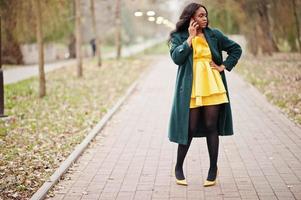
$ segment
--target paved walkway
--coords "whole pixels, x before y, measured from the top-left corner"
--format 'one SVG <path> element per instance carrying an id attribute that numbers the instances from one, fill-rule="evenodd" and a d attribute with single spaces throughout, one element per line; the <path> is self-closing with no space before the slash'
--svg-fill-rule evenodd
<path id="1" fill-rule="evenodd" d="M 37 64 L 33 64 L 33 65 L 22 66 L 14 67 L 13 68 L 4 70 L 3 73 L 4 80 L 4 84 L 9 84 L 13 83 L 30 78 L 38 75 L 38 66 Z M 71 59 L 69 60 L 65 60 L 59 61 L 52 63 L 46 63 L 44 67 L 46 73 L 53 70 L 64 67 L 74 65 L 76 64 L 76 60 L 75 59 Z"/>
<path id="2" fill-rule="evenodd" d="M 194 199 L 230 200 L 247 199 L 281 199 L 285 200 L 294 199 L 301 199 L 301 129 L 291 122 L 273 106 L 267 102 L 265 98 L 235 74 L 235 69 L 230 73 L 226 72 L 232 105 L 235 135 L 231 136 L 220 137 L 219 164 L 220 171 L 217 186 L 204 188 L 202 184 L 207 174 L 209 162 L 205 138 L 198 138 L 193 140 L 185 164 L 185 172 L 188 183 L 188 187 L 176 185 L 173 170 L 175 164 L 177 144 L 168 142 L 167 133 L 167 127 L 177 67 L 173 65 L 168 57 L 162 57 L 152 67 L 144 79 L 139 84 L 135 91 L 76 163 L 61 182 L 57 184 L 54 199 L 74 200 L 81 199 L 133 199 L 137 200 Z"/>
<path id="3" fill-rule="evenodd" d="M 3 72 L 4 80 L 4 84 L 9 84 L 13 83 L 39 75 L 38 74 L 38 65 L 36 64 L 32 64 L 34 65 L 20 66 L 9 69 L 4 70 Z M 121 53 L 122 57 L 128 57 L 132 55 L 136 54 L 161 42 L 164 40 L 162 39 L 152 39 L 154 40 L 149 40 L 142 43 L 137 44 L 122 48 L 122 52 Z M 76 59 L 70 59 L 68 60 L 63 60 L 51 63 L 46 63 L 45 66 L 45 71 L 46 73 L 63 67 L 75 65 L 76 63 Z M 105 59 L 112 58 L 116 57 L 116 52 L 111 52 L 103 55 L 104 60 Z M 91 58 L 86 58 L 83 60 L 87 60 Z"/>

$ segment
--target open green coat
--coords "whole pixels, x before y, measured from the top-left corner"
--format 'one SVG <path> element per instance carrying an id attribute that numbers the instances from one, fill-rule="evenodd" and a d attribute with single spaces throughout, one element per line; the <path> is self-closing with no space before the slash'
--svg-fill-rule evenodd
<path id="1" fill-rule="evenodd" d="M 192 86 L 192 75 L 193 53 L 192 48 L 188 45 L 187 40 L 189 34 L 186 30 L 185 32 L 179 32 L 173 33 L 171 37 L 170 52 L 171 58 L 178 67 L 175 89 L 169 124 L 168 136 L 170 141 L 182 144 L 187 144 L 188 138 L 188 134 L 190 102 Z M 220 31 L 217 29 L 212 29 L 208 27 L 204 29 L 204 34 L 210 49 L 213 61 L 218 65 L 224 64 L 226 70 L 231 71 L 233 67 L 237 64 L 242 52 L 241 48 L 238 44 L 231 40 Z M 229 103 L 225 103 L 220 110 L 218 122 L 218 131 L 220 136 L 229 135 L 233 135 L 233 128 L 230 101 L 225 74 L 224 71 L 220 72 L 226 90 Z M 194 137 L 203 137 L 205 136 L 203 123 L 201 119 L 197 133 Z M 222 51 L 226 51 L 228 55 L 224 62 L 222 56 Z"/>

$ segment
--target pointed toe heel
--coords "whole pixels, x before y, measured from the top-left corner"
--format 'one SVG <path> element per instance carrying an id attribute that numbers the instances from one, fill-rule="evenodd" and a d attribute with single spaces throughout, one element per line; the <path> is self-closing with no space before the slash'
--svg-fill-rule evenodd
<path id="1" fill-rule="evenodd" d="M 205 187 L 207 187 L 212 186 L 216 184 L 216 180 L 212 181 L 210 181 L 206 180 L 203 185 Z"/>
<path id="2" fill-rule="evenodd" d="M 214 186 L 215 185 L 217 181 L 216 181 L 219 171 L 217 168 L 217 172 L 215 180 L 212 181 L 206 180 L 203 185 L 205 187 Z"/>
<path id="3" fill-rule="evenodd" d="M 182 185 L 187 186 L 188 185 L 186 179 L 180 180 L 176 179 L 176 183 L 179 185 Z"/>
<path id="4" fill-rule="evenodd" d="M 176 184 L 186 186 L 188 185 L 186 179 L 181 180 L 177 179 L 176 174 L 176 173 L 174 170 L 174 174 L 176 178 Z"/>

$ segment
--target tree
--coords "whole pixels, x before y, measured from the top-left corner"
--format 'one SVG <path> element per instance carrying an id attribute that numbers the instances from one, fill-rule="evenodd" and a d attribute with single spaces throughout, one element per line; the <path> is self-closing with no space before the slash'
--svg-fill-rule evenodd
<path id="1" fill-rule="evenodd" d="M 295 0 L 292 0 L 292 5 L 294 13 L 295 22 L 297 35 L 297 40 L 300 53 L 301 51 L 301 43 L 300 36 L 301 38 L 300 31 L 300 27 L 297 11 L 297 5 Z"/>
<path id="2" fill-rule="evenodd" d="M 115 3 L 115 28 L 116 26 L 115 35 L 115 44 L 117 53 L 116 56 L 117 59 L 120 59 L 121 55 L 121 25 L 120 12 L 121 14 L 120 8 L 121 0 L 116 0 Z"/>
<path id="3" fill-rule="evenodd" d="M 257 0 L 257 4 L 258 22 L 258 26 L 256 27 L 256 31 L 261 40 L 260 45 L 263 52 L 264 53 L 271 55 L 273 51 L 274 52 L 278 51 L 278 48 L 275 42 L 274 37 L 272 33 L 272 29 L 271 24 L 269 18 L 269 7 L 271 6 L 268 2 L 267 0 Z"/>
<path id="4" fill-rule="evenodd" d="M 205 4 L 208 8 L 209 12 L 209 18 L 211 26 L 220 28 L 228 34 L 235 33 L 245 34 L 252 54 L 257 54 L 261 52 L 264 54 L 271 54 L 272 52 L 276 52 L 280 50 L 285 51 L 297 51 L 300 44 L 300 14 L 301 6 L 300 1 L 292 0 L 288 1 L 280 0 L 218 0 L 212 1 L 208 0 L 204 0 Z"/>
<path id="5" fill-rule="evenodd" d="M 41 20 L 42 22 L 41 5 L 40 0 L 33 0 L 34 10 L 35 8 L 36 22 L 36 36 L 38 45 L 39 57 L 39 97 L 44 97 L 46 94 L 46 84 L 44 68 L 44 59 L 43 40 L 43 36 L 42 25 Z"/>
<path id="6" fill-rule="evenodd" d="M 2 44 L 2 63 L 11 64 L 23 64 L 23 58 L 20 46 L 20 43 L 14 35 L 13 31 L 15 28 L 17 21 L 14 3 L 12 3 L 8 1 L 0 1 L 0 10 L 1 16 L 3 20 L 2 26 L 2 30 L 1 34 L 3 43 Z"/>
<path id="7" fill-rule="evenodd" d="M 22 44 L 35 43 L 36 41 L 36 31 L 32 31 L 36 25 L 36 21 L 33 2 L 32 0 L 28 1 L 10 0 L 0 0 L 0 12 L 3 19 L 3 30 L 2 34 L 3 38 L 3 63 L 14 64 L 23 64 L 23 56 L 20 48 Z M 72 8 L 71 3 L 75 0 L 52 0 L 50 1 L 40 1 L 41 10 L 43 11 L 42 16 L 42 20 L 43 38 L 44 42 L 49 42 L 58 41 L 62 42 L 65 37 L 70 35 L 74 28 L 74 23 L 70 23 L 70 19 Z"/>
<path id="8" fill-rule="evenodd" d="M 81 28 L 81 11 L 80 0 L 75 0 L 75 4 L 76 20 L 76 48 L 77 66 L 77 75 L 78 77 L 82 77 L 83 72 L 82 71 L 82 62 L 81 45 L 82 41 Z"/>
<path id="9" fill-rule="evenodd" d="M 275 40 L 275 36 L 272 25 L 270 19 L 272 18 L 270 10 L 273 8 L 269 0 L 235 0 L 235 4 L 236 3 L 240 5 L 240 10 L 243 10 L 245 17 L 241 18 L 238 24 L 239 24 L 240 28 L 247 38 L 249 44 L 250 50 L 252 54 L 257 55 L 260 51 L 264 54 L 270 55 L 274 52 L 278 51 L 278 47 Z"/>
<path id="10" fill-rule="evenodd" d="M 4 81 L 3 77 L 2 62 L 2 38 L 1 34 L 2 30 L 2 19 L 0 15 L 0 117 L 4 117 Z"/>
<path id="11" fill-rule="evenodd" d="M 91 15 L 93 31 L 96 45 L 96 54 L 98 62 L 98 66 L 101 66 L 102 62 L 101 57 L 101 45 L 100 47 L 101 43 L 100 38 L 99 38 L 96 26 L 96 22 L 95 9 L 95 4 L 94 0 L 90 0 L 90 5 Z"/>

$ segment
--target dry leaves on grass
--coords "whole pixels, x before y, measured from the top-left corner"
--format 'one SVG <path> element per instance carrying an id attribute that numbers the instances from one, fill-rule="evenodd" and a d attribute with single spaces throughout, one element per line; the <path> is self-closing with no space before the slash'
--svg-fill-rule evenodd
<path id="1" fill-rule="evenodd" d="M 149 61 L 145 60 L 134 60 L 129 59 L 118 61 L 105 61 L 100 69 L 90 62 L 84 65 L 84 77 L 79 79 L 75 75 L 75 66 L 70 66 L 47 74 L 47 91 L 48 95 L 43 99 L 39 99 L 37 90 L 38 86 L 38 82 L 36 78 L 5 86 L 5 92 L 6 112 L 10 117 L 0 120 L 0 198 L 7 199 L 25 199 L 31 196 L 54 171 L 91 129 L 125 92 L 130 85 L 146 67 Z"/>
<path id="2" fill-rule="evenodd" d="M 275 53 L 273 56 L 250 57 L 243 58 L 237 67 L 236 66 L 236 71 L 242 75 L 245 79 L 257 87 L 263 94 L 267 96 L 268 100 L 272 103 L 276 105 L 287 114 L 289 118 L 296 122 L 296 123 L 301 124 L 301 58 L 300 54 L 286 53 Z"/>

